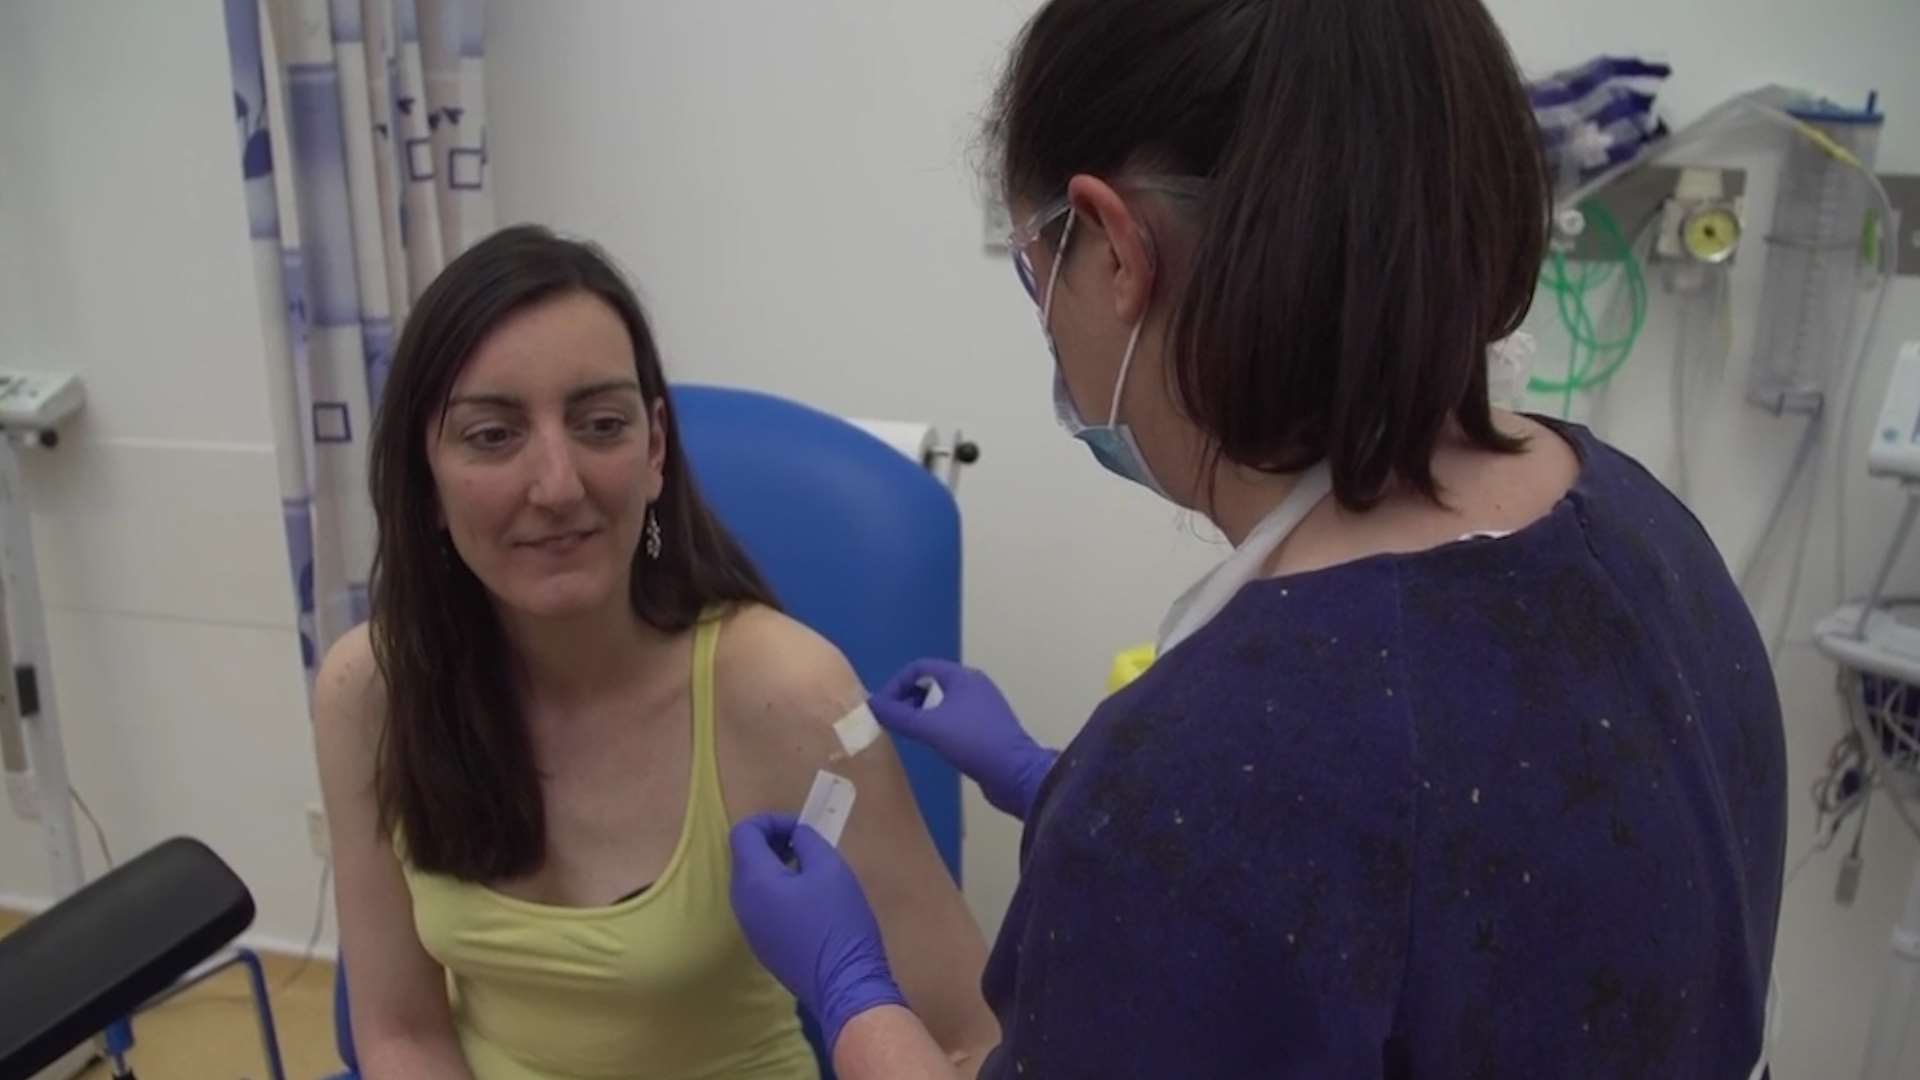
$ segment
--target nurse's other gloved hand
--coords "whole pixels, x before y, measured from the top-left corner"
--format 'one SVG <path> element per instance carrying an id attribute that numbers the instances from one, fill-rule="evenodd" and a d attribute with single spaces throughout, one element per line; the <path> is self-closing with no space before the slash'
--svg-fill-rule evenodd
<path id="1" fill-rule="evenodd" d="M 870 699 L 869 706 L 883 728 L 927 744 L 964 774 L 976 781 L 991 805 L 1024 821 L 1058 752 L 1039 746 L 1022 727 L 1003 695 L 985 674 L 948 660 L 922 659 L 900 671 Z M 928 679 L 940 687 L 929 705 Z"/>
<path id="2" fill-rule="evenodd" d="M 798 998 L 820 1024 L 829 1053 L 846 1023 L 872 1007 L 907 1004 L 890 971 L 878 925 L 858 880 L 834 847 L 810 827 L 798 825 L 794 816 L 762 814 L 740 822 L 729 833 L 733 855 L 731 901 L 738 921 L 754 954 L 767 969 Z"/>

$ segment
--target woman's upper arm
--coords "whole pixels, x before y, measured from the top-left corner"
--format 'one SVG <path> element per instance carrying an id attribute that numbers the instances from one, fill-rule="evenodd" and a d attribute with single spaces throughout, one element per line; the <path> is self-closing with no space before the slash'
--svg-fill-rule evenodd
<path id="1" fill-rule="evenodd" d="M 863 885 L 880 926 L 897 981 L 916 1012 L 944 1048 L 982 1055 L 998 1042 L 998 1028 L 982 997 L 981 976 L 988 955 L 985 940 L 931 839 L 891 740 L 882 738 L 856 757 L 832 767 L 853 782 L 858 796 L 839 848 Z"/>
<path id="2" fill-rule="evenodd" d="M 333 863 L 342 960 L 346 967 L 355 1037 L 363 1060 L 377 1061 L 391 1044 L 416 1066 L 425 1065 L 420 1050 L 443 1059 L 432 1075 L 466 1075 L 452 1029 L 443 970 L 423 948 L 415 932 L 410 895 L 390 841 L 379 827 L 374 788 L 375 761 L 386 704 L 364 626 L 348 633 L 330 651 L 317 676 L 314 697 L 315 744 Z M 454 1059 L 444 1060 L 449 1047 Z"/>
<path id="3" fill-rule="evenodd" d="M 891 739 L 882 738 L 854 757 L 828 764 L 841 747 L 832 726 L 867 697 L 846 660 L 832 644 L 787 617 L 759 608 L 736 615 L 722 635 L 716 680 L 721 728 L 723 784 L 730 815 L 736 820 L 758 812 L 798 812 L 817 770 L 825 768 L 853 781 L 857 799 L 838 847 L 860 880 L 880 925 L 893 973 L 913 1008 L 939 1043 L 953 1054 L 982 1055 L 998 1042 L 998 1028 L 982 997 L 979 983 L 987 953 L 984 938 L 932 842 Z"/>

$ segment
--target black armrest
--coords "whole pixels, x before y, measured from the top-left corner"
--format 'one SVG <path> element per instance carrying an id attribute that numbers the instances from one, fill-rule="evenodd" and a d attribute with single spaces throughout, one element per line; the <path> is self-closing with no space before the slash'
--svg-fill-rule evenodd
<path id="1" fill-rule="evenodd" d="M 125 1016 L 235 938 L 254 920 L 254 901 L 242 882 L 218 856 L 198 841 L 178 837 L 160 845 L 88 885 L 0 941 L 0 1078 L 26 1077 Z"/>

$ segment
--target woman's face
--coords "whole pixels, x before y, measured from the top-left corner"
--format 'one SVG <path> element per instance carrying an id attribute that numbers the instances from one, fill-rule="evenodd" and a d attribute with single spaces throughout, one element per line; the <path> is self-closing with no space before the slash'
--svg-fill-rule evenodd
<path id="1" fill-rule="evenodd" d="M 632 343 L 619 314 L 592 294 L 574 293 L 541 302 L 514 314 L 484 338 L 456 379 L 443 415 L 427 432 L 427 451 L 443 523 L 458 554 L 501 606 L 540 618 L 573 616 L 627 603 L 634 556 L 641 539 L 647 508 L 662 491 L 665 450 L 662 403 L 647 404 L 640 392 Z"/>

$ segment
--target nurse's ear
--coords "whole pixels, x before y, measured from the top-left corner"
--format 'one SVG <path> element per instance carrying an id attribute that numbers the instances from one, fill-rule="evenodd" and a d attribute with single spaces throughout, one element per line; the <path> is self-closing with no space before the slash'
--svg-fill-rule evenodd
<path id="1" fill-rule="evenodd" d="M 1110 276 L 1116 318 L 1128 326 L 1142 319 L 1153 296 L 1156 268 L 1151 235 L 1146 231 L 1143 221 L 1112 186 L 1097 177 L 1081 173 L 1069 182 L 1068 197 L 1081 223 L 1075 231 L 1084 230 L 1089 246 L 1099 244 L 1100 272 Z"/>

